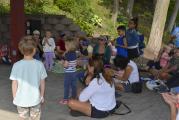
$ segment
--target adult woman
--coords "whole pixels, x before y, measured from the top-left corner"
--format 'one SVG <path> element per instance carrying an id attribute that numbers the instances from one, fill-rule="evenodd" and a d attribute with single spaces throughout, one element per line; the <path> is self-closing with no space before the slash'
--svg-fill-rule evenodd
<path id="1" fill-rule="evenodd" d="M 33 33 L 33 38 L 37 44 L 37 47 L 36 52 L 34 56 L 35 59 L 40 60 L 41 60 L 43 52 L 42 44 L 40 38 L 40 32 L 38 30 L 34 30 Z"/>
<path id="2" fill-rule="evenodd" d="M 132 60 L 130 60 L 127 58 L 119 56 L 115 56 L 117 57 L 114 60 L 114 65 L 116 66 L 117 70 L 117 71 L 124 70 L 124 72 L 122 76 L 118 75 L 118 72 L 116 72 L 115 76 L 117 80 L 124 81 L 122 84 L 118 84 L 116 85 L 118 89 L 123 91 L 130 92 L 132 91 L 132 84 L 140 82 L 139 81 L 139 74 L 137 66 Z"/>
<path id="3" fill-rule="evenodd" d="M 88 84 L 88 85 L 81 93 L 79 97 L 79 100 L 70 100 L 68 106 L 70 107 L 71 111 L 78 111 L 88 116 L 95 118 L 102 118 L 107 117 L 110 113 L 114 112 L 115 106 L 116 106 L 115 91 L 114 84 L 112 78 L 112 73 L 110 74 L 109 70 L 105 71 L 103 68 L 103 64 L 101 59 L 98 58 L 100 57 L 94 57 L 89 59 L 89 65 L 88 67 L 90 72 L 89 73 L 88 77 L 91 76 L 91 80 L 89 77 L 87 81 L 86 79 L 86 84 Z"/>
<path id="4" fill-rule="evenodd" d="M 64 37 L 65 39 L 65 33 L 61 33 L 59 36 L 59 38 L 57 42 L 56 51 L 56 56 L 60 59 L 61 59 L 65 51 L 66 51 Z"/>
<path id="5" fill-rule="evenodd" d="M 111 56 L 111 51 L 110 47 L 106 44 L 107 40 L 108 39 L 104 36 L 100 36 L 102 37 L 99 37 L 99 41 L 97 45 L 96 44 L 93 50 L 93 55 L 95 56 L 99 56 L 103 59 L 103 63 L 105 64 L 109 64 Z"/>
<path id="6" fill-rule="evenodd" d="M 137 18 L 134 18 L 130 19 L 130 20 L 128 24 L 128 28 L 129 27 L 127 31 L 126 32 L 126 36 L 128 47 L 128 55 L 129 59 L 131 59 L 135 58 L 139 56 L 139 50 L 138 46 L 139 42 L 139 37 L 137 33 L 138 21 L 138 19 Z"/>

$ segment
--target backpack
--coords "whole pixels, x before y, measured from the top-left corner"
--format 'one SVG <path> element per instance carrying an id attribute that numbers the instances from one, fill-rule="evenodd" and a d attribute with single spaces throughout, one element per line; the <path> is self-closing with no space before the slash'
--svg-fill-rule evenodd
<path id="1" fill-rule="evenodd" d="M 140 33 L 138 33 L 139 41 L 139 50 L 140 54 L 143 54 L 143 50 L 146 46 L 144 42 L 144 35 Z"/>

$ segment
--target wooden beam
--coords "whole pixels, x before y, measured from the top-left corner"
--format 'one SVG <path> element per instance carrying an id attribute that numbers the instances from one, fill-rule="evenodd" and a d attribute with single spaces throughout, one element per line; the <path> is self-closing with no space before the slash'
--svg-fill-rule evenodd
<path id="1" fill-rule="evenodd" d="M 11 7 L 10 14 L 10 38 L 11 54 L 12 62 L 17 62 L 15 61 L 19 60 L 20 54 L 18 48 L 18 43 L 21 38 L 25 35 L 25 21 L 24 4 L 24 0 L 10 0 L 10 9 Z"/>

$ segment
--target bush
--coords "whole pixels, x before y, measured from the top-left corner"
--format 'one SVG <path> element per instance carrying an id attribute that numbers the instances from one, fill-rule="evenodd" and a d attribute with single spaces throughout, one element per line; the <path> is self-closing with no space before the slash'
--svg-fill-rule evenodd
<path id="1" fill-rule="evenodd" d="M 10 9 L 10 5 L 8 4 L 6 4 L 0 3 L 0 12 L 1 16 L 2 14 L 6 14 L 9 13 Z"/>

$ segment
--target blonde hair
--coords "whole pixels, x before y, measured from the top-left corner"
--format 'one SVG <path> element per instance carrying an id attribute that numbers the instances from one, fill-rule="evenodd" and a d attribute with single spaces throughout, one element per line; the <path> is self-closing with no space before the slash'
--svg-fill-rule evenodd
<path id="1" fill-rule="evenodd" d="M 69 48 L 66 48 L 70 51 L 76 51 L 77 47 L 77 42 L 76 38 L 72 37 L 67 37 L 65 41 L 65 46 Z"/>
<path id="2" fill-rule="evenodd" d="M 35 48 L 36 50 L 36 42 L 34 41 L 32 36 L 26 36 L 22 38 L 18 45 L 18 47 L 20 51 L 23 55 L 29 55 L 33 54 L 34 50 Z"/>

